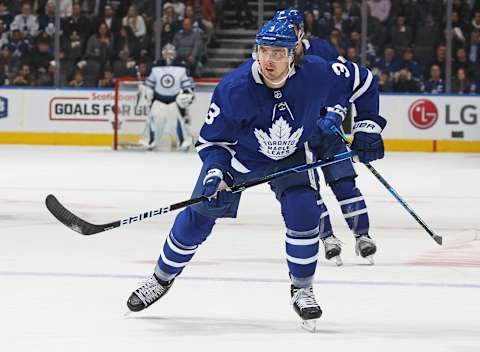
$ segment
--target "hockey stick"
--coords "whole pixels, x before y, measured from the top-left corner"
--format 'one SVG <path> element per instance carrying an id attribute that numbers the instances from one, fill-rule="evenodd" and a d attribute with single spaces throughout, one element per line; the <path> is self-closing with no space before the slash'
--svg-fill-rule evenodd
<path id="1" fill-rule="evenodd" d="M 140 214 L 105 224 L 93 224 L 86 221 L 72 213 L 60 203 L 54 195 L 50 194 L 46 198 L 45 202 L 48 209 L 54 217 L 66 226 L 75 231 L 83 235 L 91 235 L 109 230 L 143 220 L 152 217 L 199 203 L 208 199 L 207 197 L 201 196 L 184 201 L 172 204 L 168 206 L 153 210 L 146 211 Z M 354 154 L 350 151 L 338 154 L 331 158 L 326 160 L 319 160 L 309 164 L 305 164 L 283 170 L 233 186 L 228 190 L 234 193 L 240 193 L 251 187 L 269 182 L 276 179 L 290 175 L 307 171 L 311 169 L 328 165 L 351 158 Z"/>
<path id="2" fill-rule="evenodd" d="M 365 165 L 368 169 L 382 184 L 408 212 L 423 228 L 430 236 L 434 241 L 440 245 L 442 245 L 442 237 L 434 233 L 434 232 L 416 213 L 407 203 L 393 188 L 378 172 L 369 162 L 363 165 Z M 348 147 L 352 147 L 350 143 L 346 137 L 338 128 L 332 126 L 332 129 L 343 141 Z"/>

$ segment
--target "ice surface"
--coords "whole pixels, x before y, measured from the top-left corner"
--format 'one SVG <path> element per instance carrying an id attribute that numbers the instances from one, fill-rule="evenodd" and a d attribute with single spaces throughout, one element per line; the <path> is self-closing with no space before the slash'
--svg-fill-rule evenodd
<path id="1" fill-rule="evenodd" d="M 344 243 L 343 268 L 321 259 L 317 269 L 315 290 L 324 312 L 317 335 L 303 331 L 289 303 L 289 287 L 284 252 L 284 232 L 278 205 L 266 185 L 249 190 L 243 196 L 238 219 L 221 221 L 166 297 L 144 312 L 124 317 L 126 299 L 140 280 L 150 274 L 175 214 L 166 214 L 143 222 L 89 237 L 83 237 L 60 224 L 48 212 L 43 203 L 47 193 L 53 193 L 70 209 L 92 222 L 111 221 L 188 198 L 200 164 L 195 154 L 120 152 L 99 148 L 0 146 L 0 296 L 3 308 L 0 314 L 0 351 L 189 351 L 262 351 L 423 351 L 480 351 L 480 154 L 388 153 L 386 158 L 373 164 L 432 228 L 444 237 L 445 246 L 439 247 L 364 167 L 357 165 L 358 182 L 369 207 L 373 234 L 379 247 L 375 267 L 354 256 L 354 242 L 330 190 L 323 191 L 338 236 Z"/>

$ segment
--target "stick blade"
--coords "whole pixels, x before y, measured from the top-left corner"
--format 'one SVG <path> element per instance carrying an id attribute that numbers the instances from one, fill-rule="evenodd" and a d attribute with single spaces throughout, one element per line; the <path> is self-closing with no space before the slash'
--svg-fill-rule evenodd
<path id="1" fill-rule="evenodd" d="M 54 217 L 59 221 L 72 230 L 79 233 L 83 235 L 90 235 L 110 229 L 116 227 L 117 227 L 121 224 L 117 223 L 112 223 L 104 225 L 98 225 L 92 224 L 82 219 L 71 212 L 62 205 L 54 195 L 50 194 L 46 197 L 45 203 L 47 208 Z"/>

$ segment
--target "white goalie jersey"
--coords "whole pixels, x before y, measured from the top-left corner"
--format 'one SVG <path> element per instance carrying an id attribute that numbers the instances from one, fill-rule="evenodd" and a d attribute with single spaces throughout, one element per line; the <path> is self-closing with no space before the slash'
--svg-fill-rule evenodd
<path id="1" fill-rule="evenodd" d="M 154 99 L 165 103 L 169 103 L 175 100 L 175 97 L 179 94 L 187 90 L 193 90 L 194 86 L 193 80 L 188 75 L 185 67 L 177 66 L 159 66 L 157 67 L 153 67 L 151 72 L 143 84 L 154 92 Z"/>

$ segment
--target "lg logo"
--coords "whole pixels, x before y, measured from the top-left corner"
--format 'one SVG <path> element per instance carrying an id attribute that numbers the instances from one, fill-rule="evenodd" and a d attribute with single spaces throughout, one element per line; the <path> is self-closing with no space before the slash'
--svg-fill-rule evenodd
<path id="1" fill-rule="evenodd" d="M 425 99 L 421 99 L 416 101 L 410 106 L 409 111 L 409 119 L 412 124 L 417 128 L 422 129 L 427 129 L 431 127 L 435 124 L 438 119 L 438 111 L 436 107 L 430 100 Z"/>

